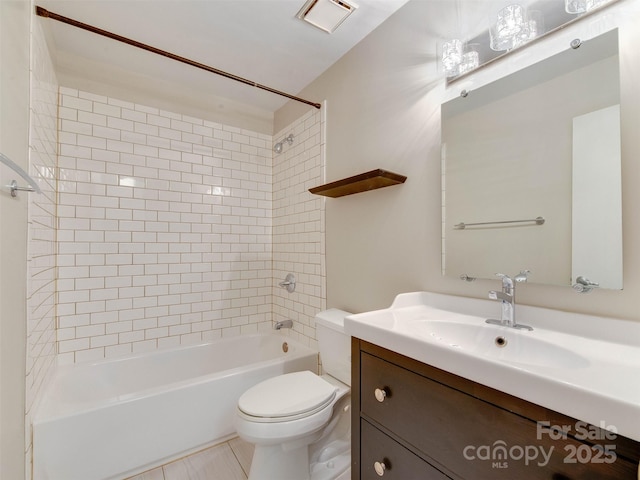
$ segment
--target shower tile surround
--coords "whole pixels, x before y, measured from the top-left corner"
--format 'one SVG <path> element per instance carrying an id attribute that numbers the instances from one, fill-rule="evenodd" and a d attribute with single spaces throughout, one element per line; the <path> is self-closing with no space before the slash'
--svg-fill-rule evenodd
<path id="1" fill-rule="evenodd" d="M 38 182 L 42 195 L 19 193 L 19 199 L 28 201 L 27 294 L 25 412 L 25 471 L 27 480 L 31 478 L 32 439 L 30 426 L 35 406 L 53 365 L 56 353 L 56 320 L 55 316 L 56 258 L 56 173 L 58 98 L 58 82 L 40 23 L 32 22 L 31 62 L 31 83 L 29 153 L 29 173 Z"/>
<path id="2" fill-rule="evenodd" d="M 62 87 L 59 99 L 58 218 L 58 358 L 61 363 L 82 362 L 184 344 L 196 343 L 226 336 L 254 333 L 272 329 L 272 321 L 292 317 L 295 327 L 292 332 L 283 332 L 310 346 L 315 344 L 314 314 L 324 307 L 324 206 L 305 190 L 323 177 L 321 113 L 311 111 L 288 128 L 297 138 L 279 157 L 273 154 L 271 136 L 114 99 Z M 289 270 L 298 277 L 298 288 L 292 295 L 276 286 Z"/>
<path id="3" fill-rule="evenodd" d="M 286 289 L 274 287 L 273 302 L 274 322 L 291 318 L 294 322 L 293 329 L 286 332 L 302 343 L 317 348 L 315 328 L 315 315 L 326 308 L 325 229 L 324 218 L 325 198 L 309 194 L 308 189 L 324 182 L 324 138 L 325 121 L 323 117 L 326 107 L 321 110 L 312 109 L 291 125 L 274 135 L 274 142 L 292 133 L 296 136 L 293 145 L 285 145 L 281 154 L 273 154 L 273 261 L 274 285 L 283 280 L 289 272 L 296 276 L 296 290 L 289 294 Z"/>

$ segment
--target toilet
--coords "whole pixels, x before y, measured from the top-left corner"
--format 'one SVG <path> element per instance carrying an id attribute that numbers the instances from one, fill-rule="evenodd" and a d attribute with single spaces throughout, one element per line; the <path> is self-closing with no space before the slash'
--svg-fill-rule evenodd
<path id="1" fill-rule="evenodd" d="M 351 442 L 350 401 L 351 364 L 350 337 L 344 333 L 344 318 L 351 313 L 336 309 L 321 311 L 315 318 L 317 338 L 324 374 L 319 376 L 309 371 L 289 373 L 268 379 L 248 389 L 239 399 L 236 420 L 236 429 L 240 438 L 255 445 L 249 476 L 249 480 L 348 480 L 350 476 L 350 446 Z"/>

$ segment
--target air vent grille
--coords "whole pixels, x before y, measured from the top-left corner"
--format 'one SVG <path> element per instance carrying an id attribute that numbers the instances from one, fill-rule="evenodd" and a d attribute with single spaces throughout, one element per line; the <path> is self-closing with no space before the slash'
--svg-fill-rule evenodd
<path id="1" fill-rule="evenodd" d="M 341 0 L 308 0 L 305 4 L 295 16 L 310 24 L 328 33 L 333 33 L 357 7 L 357 5 L 348 3 Z"/>

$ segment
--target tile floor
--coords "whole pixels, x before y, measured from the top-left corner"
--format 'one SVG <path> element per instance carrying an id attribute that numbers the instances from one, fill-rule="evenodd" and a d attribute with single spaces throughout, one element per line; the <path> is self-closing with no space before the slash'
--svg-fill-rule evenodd
<path id="1" fill-rule="evenodd" d="M 217 445 L 133 477 L 126 480 L 246 480 L 248 475 L 254 447 L 236 437 L 228 442 Z"/>

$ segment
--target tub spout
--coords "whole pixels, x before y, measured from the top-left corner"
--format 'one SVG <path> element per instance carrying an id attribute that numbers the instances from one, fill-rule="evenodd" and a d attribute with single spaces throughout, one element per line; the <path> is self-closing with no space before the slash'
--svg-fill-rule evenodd
<path id="1" fill-rule="evenodd" d="M 287 319 L 289 320 L 280 321 L 275 324 L 274 328 L 277 330 L 279 330 L 283 328 L 292 328 L 293 326 L 293 322 L 291 319 Z"/>

